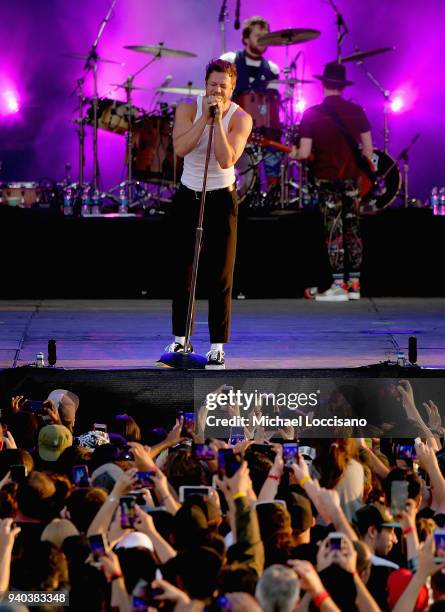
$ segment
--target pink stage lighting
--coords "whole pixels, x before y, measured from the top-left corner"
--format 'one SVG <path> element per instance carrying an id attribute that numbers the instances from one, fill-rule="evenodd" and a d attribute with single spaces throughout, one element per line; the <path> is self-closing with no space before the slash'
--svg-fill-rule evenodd
<path id="1" fill-rule="evenodd" d="M 303 97 L 296 101 L 295 108 L 298 113 L 302 113 L 305 111 L 307 104 L 306 100 Z"/>
<path id="2" fill-rule="evenodd" d="M 4 114 L 13 114 L 19 112 L 19 104 L 17 95 L 13 91 L 8 90 L 3 93 L 4 103 Z"/>
<path id="3" fill-rule="evenodd" d="M 399 95 L 397 95 L 391 100 L 390 105 L 391 111 L 395 113 L 399 112 L 404 108 L 405 104 L 403 98 Z"/>

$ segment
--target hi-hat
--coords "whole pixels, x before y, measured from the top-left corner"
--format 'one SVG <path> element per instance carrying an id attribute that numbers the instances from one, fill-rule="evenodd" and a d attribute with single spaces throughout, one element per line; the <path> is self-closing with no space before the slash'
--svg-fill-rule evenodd
<path id="1" fill-rule="evenodd" d="M 358 51 L 348 56 L 341 58 L 341 63 L 352 62 L 358 62 L 368 57 L 376 55 L 390 51 L 394 51 L 395 47 L 386 47 L 368 51 Z"/>
<path id="2" fill-rule="evenodd" d="M 182 87 L 166 86 L 164 87 L 160 87 L 156 90 L 161 93 L 167 93 L 183 95 L 205 95 L 205 89 L 189 86 L 191 87 Z"/>
<path id="3" fill-rule="evenodd" d="M 82 54 L 78 53 L 64 53 L 63 56 L 72 59 L 87 60 L 89 57 L 89 55 Z M 97 55 L 96 60 L 96 61 L 104 63 L 118 64 L 123 66 L 126 64 L 123 62 L 121 62 L 109 59 L 103 58 Z"/>
<path id="4" fill-rule="evenodd" d="M 303 28 L 290 28 L 268 33 L 262 36 L 258 40 L 259 43 L 275 46 L 282 46 L 307 42 L 317 38 L 322 34 L 319 30 Z"/>
<path id="5" fill-rule="evenodd" d="M 288 79 L 277 79 L 271 80 L 266 83 L 271 84 L 281 84 L 286 85 L 305 84 L 309 84 L 314 82 L 313 80 L 301 79 L 290 78 Z"/>
<path id="6" fill-rule="evenodd" d="M 191 52 L 168 48 L 163 46 L 161 43 L 157 45 L 128 45 L 123 48 L 134 51 L 141 53 L 150 54 L 159 57 L 165 56 L 166 57 L 186 57 L 188 58 L 197 57 L 197 55 Z"/>

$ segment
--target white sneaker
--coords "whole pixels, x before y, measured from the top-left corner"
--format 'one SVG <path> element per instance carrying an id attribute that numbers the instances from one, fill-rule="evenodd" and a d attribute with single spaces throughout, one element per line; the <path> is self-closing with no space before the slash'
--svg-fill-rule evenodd
<path id="1" fill-rule="evenodd" d="M 180 343 L 173 341 L 173 342 L 165 347 L 164 352 L 168 353 L 179 352 L 184 352 L 184 346 Z M 193 347 L 190 342 L 189 344 L 189 348 L 188 352 L 193 353 Z"/>
<path id="2" fill-rule="evenodd" d="M 225 369 L 225 355 L 224 351 L 218 350 L 210 350 L 206 355 L 207 359 L 207 363 L 204 369 Z"/>
<path id="3" fill-rule="evenodd" d="M 341 302 L 349 300 L 348 292 L 340 286 L 333 284 L 329 289 L 324 292 L 316 294 L 315 299 L 316 301 L 329 302 Z"/>

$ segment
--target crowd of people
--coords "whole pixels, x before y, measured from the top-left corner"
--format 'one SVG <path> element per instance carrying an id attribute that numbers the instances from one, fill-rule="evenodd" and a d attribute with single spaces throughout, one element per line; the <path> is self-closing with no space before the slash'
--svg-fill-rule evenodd
<path id="1" fill-rule="evenodd" d="M 428 419 L 421 438 L 395 442 L 384 438 L 328 438 L 289 440 L 241 439 L 237 442 L 204 438 L 198 426 L 180 416 L 170 430 L 159 428 L 146 431 L 129 414 L 112 414 L 106 424 L 95 423 L 90 431 L 77 431 L 79 399 L 73 392 L 61 389 L 53 391 L 45 401 L 35 402 L 18 395 L 3 409 L 0 460 L 0 592 L 11 594 L 25 592 L 66 594 L 72 610 L 201 610 L 285 612 L 309 610 L 374 612 L 381 609 L 402 612 L 445 609 L 445 527 L 445 485 L 441 449 L 443 433 L 439 409 L 431 402 L 427 404 Z M 0 604 L 0 609 L 26 609 L 26 601 Z M 39 603 L 41 610 L 55 609 L 53 604 Z M 55 608 L 68 609 L 60 598 Z"/>

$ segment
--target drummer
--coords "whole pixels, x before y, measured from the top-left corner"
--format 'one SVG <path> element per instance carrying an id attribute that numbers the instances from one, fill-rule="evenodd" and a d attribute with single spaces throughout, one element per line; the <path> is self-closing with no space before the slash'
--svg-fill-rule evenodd
<path id="1" fill-rule="evenodd" d="M 269 84 L 269 82 L 278 78 L 280 70 L 277 64 L 263 57 L 267 49 L 267 45 L 259 42 L 259 38 L 270 31 L 270 24 L 262 16 L 253 16 L 243 22 L 242 35 L 243 50 L 235 52 L 230 51 L 222 55 L 221 59 L 235 64 L 238 76 L 237 84 L 233 96 L 236 102 L 239 95 L 250 91 L 263 92 L 267 89 L 278 89 L 278 84 Z M 280 174 L 281 154 L 275 150 L 267 149 L 263 157 L 268 185 L 270 186 L 278 183 Z"/>

